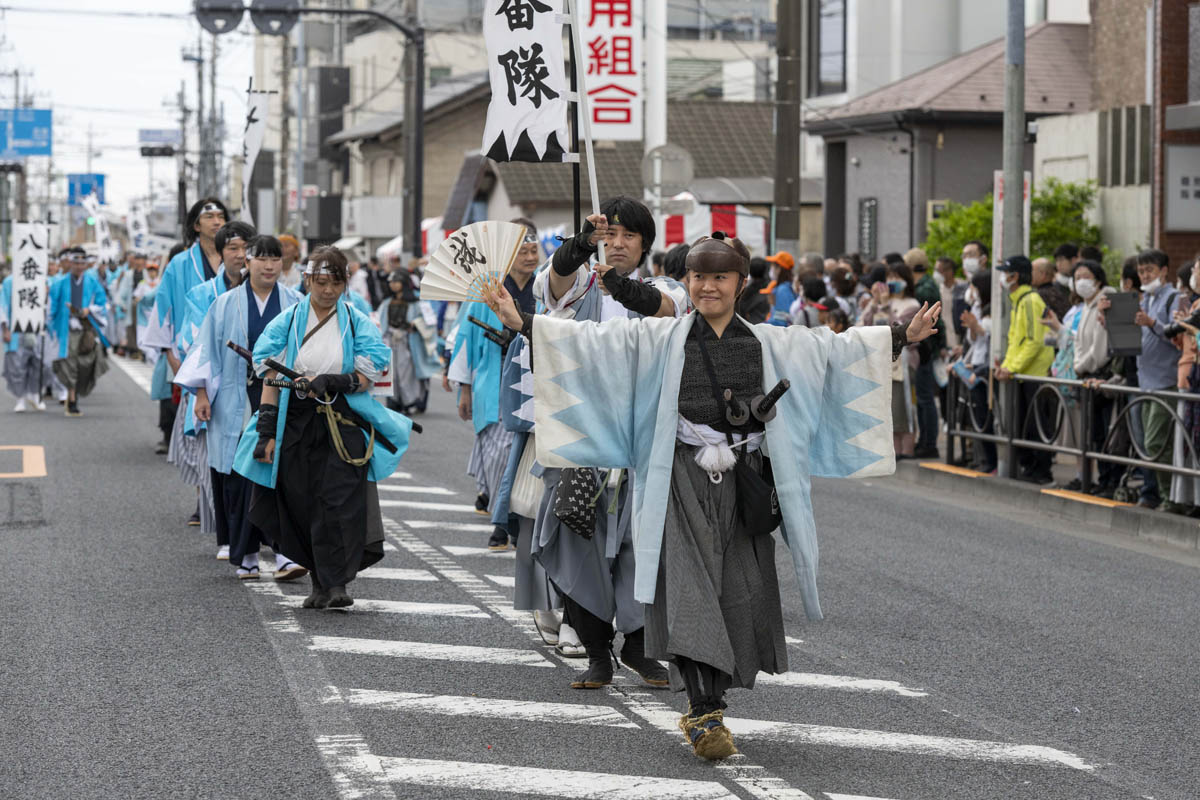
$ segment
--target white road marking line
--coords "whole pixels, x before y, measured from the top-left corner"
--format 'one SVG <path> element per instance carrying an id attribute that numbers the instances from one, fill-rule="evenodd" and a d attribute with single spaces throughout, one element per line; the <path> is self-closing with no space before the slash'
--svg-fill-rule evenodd
<path id="1" fill-rule="evenodd" d="M 736 737 L 801 745 L 829 746 L 930 756 L 973 761 L 1063 767 L 1090 772 L 1094 767 L 1073 754 L 1047 747 L 1000 742 L 804 724 L 725 717 L 725 723 Z M 634 713 L 663 730 L 676 730 L 678 713 L 661 703 L 642 702 L 632 709 Z"/>
<path id="2" fill-rule="evenodd" d="M 823 794 L 830 800 L 888 800 L 887 798 L 883 798 L 868 796 L 830 793 L 827 792 Z"/>
<path id="3" fill-rule="evenodd" d="M 319 651 L 418 659 L 553 668 L 552 664 L 535 650 L 449 645 L 435 643 L 326 636 L 313 636 L 308 649 Z"/>
<path id="4" fill-rule="evenodd" d="M 435 582 L 439 580 L 437 576 L 427 570 L 402 568 L 378 567 L 371 567 L 358 574 L 357 579 L 378 579 L 408 581 Z"/>
<path id="5" fill-rule="evenodd" d="M 785 639 L 786 643 L 792 645 L 800 645 L 804 643 L 803 640 L 795 637 L 787 636 Z"/>
<path id="6" fill-rule="evenodd" d="M 371 754 L 364 738 L 356 734 L 317 736 L 315 742 L 340 796 L 344 800 L 360 800 L 364 798 L 395 798 L 395 794 L 385 782 L 390 780 L 382 766 L 380 759 Z"/>
<path id="7" fill-rule="evenodd" d="M 872 693 L 888 693 L 906 697 L 928 697 L 928 692 L 903 686 L 897 682 L 886 680 L 858 678 L 846 676 L 806 673 L 787 672 L 777 675 L 761 674 L 756 678 L 755 685 L 778 686 L 792 688 L 810 688 Z"/>
<path id="8" fill-rule="evenodd" d="M 495 529 L 493 525 L 485 523 L 453 523 L 434 520 L 405 520 L 404 524 L 414 529 L 451 530 L 465 532 L 490 534 Z"/>
<path id="9" fill-rule="evenodd" d="M 544 646 L 529 612 L 516 612 L 506 598 L 489 599 L 496 594 L 471 573 L 458 567 L 456 563 L 391 519 L 384 519 L 385 531 L 409 552 L 476 599 L 487 609 L 508 620 L 517 630 L 522 631 L 537 645 Z M 730 779 L 758 800 L 812 800 L 766 770 L 747 761 L 744 756 L 738 755 L 728 762 L 747 769 L 730 775 Z M 579 665 L 550 649 L 549 656 L 562 664 L 579 670 Z M 672 723 L 669 732 L 684 747 L 689 747 Z M 610 693 L 622 698 L 627 710 L 633 710 L 626 694 L 618 691 Z"/>
<path id="10" fill-rule="evenodd" d="M 469 504 L 458 504 L 401 500 L 381 499 L 380 506 L 384 508 L 402 508 L 432 511 L 441 511 L 466 513 L 477 515 L 474 506 Z"/>
<path id="11" fill-rule="evenodd" d="M 140 388 L 149 395 L 151 389 L 152 370 L 141 368 L 142 362 L 129 361 L 121 357 L 114 356 L 107 359 L 110 365 L 114 365 L 124 373 Z"/>
<path id="12" fill-rule="evenodd" d="M 377 487 L 379 491 L 387 492 L 418 493 L 433 496 L 450 496 L 458 493 L 441 487 L 402 485 L 378 484 Z"/>
<path id="13" fill-rule="evenodd" d="M 506 588 L 515 588 L 515 577 L 511 576 L 493 575 L 486 575 L 487 580 Z"/>
<path id="14" fill-rule="evenodd" d="M 353 609 L 360 611 L 410 615 L 470 618 L 492 618 L 487 612 L 475 605 L 465 604 L 450 604 L 403 601 L 390 601 L 355 598 Z M 287 599 L 287 603 L 295 605 L 294 599 Z"/>
<path id="15" fill-rule="evenodd" d="M 382 548 L 385 553 L 391 552 L 392 553 L 397 553 L 398 549 L 390 542 L 385 540 L 382 545 Z"/>
<path id="16" fill-rule="evenodd" d="M 628 719 L 610 706 L 528 701 L 480 697 L 385 691 L 353 688 L 342 690 L 343 697 L 351 706 L 447 716 L 460 716 L 533 722 L 560 723 L 638 729 L 638 725 Z"/>
<path id="17" fill-rule="evenodd" d="M 719 783 L 641 776 L 510 766 L 495 764 L 387 757 L 378 759 L 387 777 L 395 782 L 447 789 L 483 792 L 487 791 L 583 800 L 600 799 L 611 800 L 736 800 L 736 796 L 732 794 Z"/>
<path id="18" fill-rule="evenodd" d="M 411 473 L 407 472 L 397 471 L 383 480 L 388 481 L 392 481 L 411 480 L 413 477 Z"/>
<path id="19" fill-rule="evenodd" d="M 439 545 L 440 548 L 450 555 L 462 557 L 473 557 L 480 556 L 504 558 L 515 558 L 515 550 L 492 551 L 481 546 L 469 546 Z"/>

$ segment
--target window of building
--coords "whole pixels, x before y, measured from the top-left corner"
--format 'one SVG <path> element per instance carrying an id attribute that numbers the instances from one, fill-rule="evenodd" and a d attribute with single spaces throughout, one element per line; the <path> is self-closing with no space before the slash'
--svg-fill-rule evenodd
<path id="1" fill-rule="evenodd" d="M 810 23 L 811 38 L 810 57 L 810 95 L 817 96 L 846 92 L 846 0 L 814 0 L 809 5 L 813 17 Z"/>
<path id="2" fill-rule="evenodd" d="M 430 86 L 435 86 L 451 77 L 451 68 L 444 66 L 436 66 L 428 68 L 428 82 Z"/>

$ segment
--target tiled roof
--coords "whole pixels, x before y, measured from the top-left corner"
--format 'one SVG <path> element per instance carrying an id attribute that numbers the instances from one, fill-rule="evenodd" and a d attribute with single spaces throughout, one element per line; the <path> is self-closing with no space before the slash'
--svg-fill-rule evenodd
<path id="1" fill-rule="evenodd" d="M 806 116 L 806 129 L 827 134 L 844 128 L 846 121 L 906 112 L 930 114 L 951 113 L 1002 114 L 1004 105 L 1005 44 L 1003 39 L 998 39 L 857 98 L 842 106 Z M 1030 116 L 1087 111 L 1090 97 L 1089 33 L 1087 24 L 1040 23 L 1027 29 L 1025 79 L 1026 111 Z"/>
<path id="2" fill-rule="evenodd" d="M 490 85 L 487 71 L 478 71 L 447 79 L 427 89 L 424 95 L 424 105 L 427 121 L 436 116 L 435 112 L 452 101 L 464 98 L 470 94 L 479 92 Z M 403 110 L 381 115 L 341 131 L 327 138 L 325 144 L 330 146 L 361 139 L 372 139 L 394 129 L 402 128 L 404 120 Z"/>
<path id="3" fill-rule="evenodd" d="M 687 150 L 694 158 L 696 178 L 725 177 L 761 177 L 774 175 L 775 143 L 773 128 L 774 107 L 771 103 L 707 101 L 668 101 L 668 140 Z M 520 205 L 531 203 L 569 204 L 572 196 L 572 171 L 569 165 L 514 162 L 493 164 L 502 179 L 511 203 Z M 642 195 L 641 163 L 644 149 L 641 141 L 596 144 L 595 153 L 599 191 L 602 198 L 618 194 Z M 581 169 L 582 195 L 586 204 L 589 188 L 585 156 Z"/>

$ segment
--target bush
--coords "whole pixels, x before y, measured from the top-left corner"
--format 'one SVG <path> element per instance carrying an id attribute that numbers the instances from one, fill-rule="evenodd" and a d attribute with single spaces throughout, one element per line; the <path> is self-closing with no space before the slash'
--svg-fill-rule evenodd
<path id="1" fill-rule="evenodd" d="M 1069 242 L 1081 247 L 1100 244 L 1100 228 L 1086 222 L 1086 213 L 1095 205 L 1097 193 L 1096 182 L 1073 183 L 1047 177 L 1040 185 L 1035 186 L 1031 204 L 1030 258 L 1049 257 L 1060 243 Z M 932 260 L 944 256 L 959 261 L 964 243 L 976 239 L 991 247 L 993 216 L 993 201 L 990 193 L 982 199 L 967 205 L 951 202 L 944 213 L 928 225 L 928 238 L 921 246 Z M 993 253 L 994 260 L 1002 254 Z"/>

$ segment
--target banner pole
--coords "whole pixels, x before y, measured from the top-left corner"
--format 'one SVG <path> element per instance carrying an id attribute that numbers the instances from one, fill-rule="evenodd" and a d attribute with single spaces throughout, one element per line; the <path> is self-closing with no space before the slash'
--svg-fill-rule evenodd
<path id="1" fill-rule="evenodd" d="M 581 122 L 587 163 L 592 214 L 600 214 L 600 207 L 592 140 L 590 108 L 587 97 L 586 69 L 577 70 L 579 109 L 578 118 Z M 571 12 L 571 39 L 574 61 L 581 65 L 585 63 L 582 47 L 582 28 L 579 10 L 580 0 L 569 0 Z M 605 263 L 605 250 L 604 241 L 599 241 L 597 248 L 598 263 Z"/>
<path id="2" fill-rule="evenodd" d="M 577 159 L 572 165 L 573 205 L 573 230 L 577 232 L 582 229 L 581 198 L 581 169 L 580 164 Z M 569 88 L 572 93 L 578 93 L 577 69 L 574 44 L 576 34 L 574 20 L 568 27 L 571 45 L 569 55 Z M 569 108 L 571 128 L 571 139 L 570 146 L 572 152 L 578 154 L 580 141 L 579 132 L 580 117 L 579 102 L 576 100 L 569 103 Z"/>

